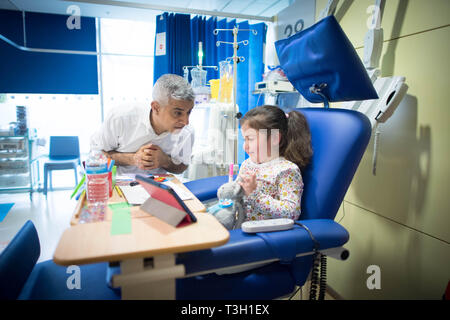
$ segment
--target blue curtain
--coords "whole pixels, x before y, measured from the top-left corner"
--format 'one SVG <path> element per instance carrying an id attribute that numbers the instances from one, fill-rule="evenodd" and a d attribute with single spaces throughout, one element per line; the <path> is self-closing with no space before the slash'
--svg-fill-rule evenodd
<path id="1" fill-rule="evenodd" d="M 198 49 L 199 51 L 199 42 L 202 42 L 203 57 L 202 66 L 218 66 L 218 52 L 216 44 L 216 37 L 212 31 L 218 27 L 217 17 L 211 17 L 207 19 L 201 16 L 195 16 L 191 21 L 191 66 L 199 65 Z M 207 68 L 207 82 L 211 79 L 215 79 L 219 78 L 219 71 L 211 68 Z"/>
<path id="2" fill-rule="evenodd" d="M 252 94 L 256 82 L 261 81 L 264 70 L 263 53 L 266 37 L 267 27 L 264 23 L 250 24 L 246 21 L 238 23 L 234 20 L 228 21 L 224 19 L 219 20 L 215 17 L 208 18 L 201 16 L 196 16 L 191 19 L 189 15 L 165 13 L 156 17 L 156 34 L 165 33 L 166 45 L 165 55 L 156 55 L 157 49 L 155 47 L 154 70 L 154 83 L 162 75 L 168 73 L 183 75 L 182 66 L 192 66 L 198 64 L 198 50 L 199 42 L 203 42 L 203 66 L 219 66 L 219 62 L 233 56 L 233 50 L 232 45 L 222 44 L 217 48 L 216 41 L 222 41 L 233 42 L 233 36 L 231 31 L 225 32 L 219 32 L 217 36 L 213 34 L 213 29 L 232 29 L 237 23 L 240 29 L 253 29 L 257 31 L 257 35 L 247 31 L 241 31 L 238 35 L 238 41 L 249 40 L 249 46 L 239 45 L 238 56 L 244 57 L 246 61 L 238 63 L 237 78 L 238 83 L 237 101 L 240 112 L 245 113 L 248 109 L 256 106 L 257 96 Z M 207 80 L 219 78 L 219 71 L 208 69 Z"/>
<path id="3" fill-rule="evenodd" d="M 24 93 L 83 94 L 98 94 L 97 59 L 95 55 L 90 56 L 84 55 L 34 52 L 22 51 L 5 42 L 0 39 L 0 93 Z M 96 51 L 96 30 L 94 18 L 81 17 L 81 29 L 69 30 L 66 26 L 68 15 L 61 15 L 26 12 L 25 17 L 27 46 L 33 48 Z M 22 11 L 0 10 L 0 34 L 19 45 L 24 45 Z"/>
<path id="4" fill-rule="evenodd" d="M 154 75 L 154 83 L 161 75 L 169 73 L 183 75 L 182 67 L 191 64 L 191 52 L 190 27 L 190 15 L 182 14 L 173 14 L 165 13 L 156 17 L 156 32 L 157 36 L 155 39 Z M 157 45 L 156 41 L 159 34 L 164 34 L 165 38 L 165 55 L 157 55 Z"/>
<path id="5" fill-rule="evenodd" d="M 214 17 L 207 18 L 199 15 L 188 20 L 189 15 L 165 13 L 156 17 L 156 33 L 166 33 L 166 54 L 156 56 L 156 46 L 155 50 L 154 71 L 154 82 L 164 73 L 173 73 L 183 75 L 182 66 L 193 66 L 198 64 L 198 42 L 202 42 L 204 56 L 203 57 L 203 66 L 219 66 L 219 62 L 233 57 L 233 46 L 228 44 L 215 45 L 217 41 L 233 42 L 233 35 L 231 31 L 222 31 L 216 35 L 212 34 L 214 29 L 233 29 L 237 24 L 240 29 L 253 29 L 257 31 L 256 36 L 250 31 L 239 31 L 238 36 L 238 41 L 249 40 L 249 45 L 240 44 L 237 55 L 246 59 L 238 64 L 237 73 L 237 103 L 240 111 L 243 115 L 250 109 L 256 106 L 258 96 L 252 94 L 256 82 L 262 81 L 262 76 L 264 72 L 264 63 L 263 59 L 267 28 L 265 23 L 250 24 L 246 21 L 237 23 L 236 20 L 218 19 Z M 208 68 L 207 81 L 219 78 L 219 71 Z M 239 147 L 238 159 L 240 164 L 246 157 L 241 147 Z M 238 136 L 238 145 L 242 146 L 242 137 Z M 174 30 L 178 30 L 176 34 Z"/>

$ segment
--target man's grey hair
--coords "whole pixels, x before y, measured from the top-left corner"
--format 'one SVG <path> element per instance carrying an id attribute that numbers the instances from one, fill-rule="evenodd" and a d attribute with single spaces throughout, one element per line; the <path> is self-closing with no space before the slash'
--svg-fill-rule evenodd
<path id="1" fill-rule="evenodd" d="M 192 88 L 190 84 L 182 77 L 178 75 L 172 74 L 165 74 L 158 79 L 155 84 L 153 88 L 152 95 L 153 99 L 163 105 L 167 104 L 170 98 L 178 100 L 182 100 L 187 101 L 194 102 L 195 96 Z"/>

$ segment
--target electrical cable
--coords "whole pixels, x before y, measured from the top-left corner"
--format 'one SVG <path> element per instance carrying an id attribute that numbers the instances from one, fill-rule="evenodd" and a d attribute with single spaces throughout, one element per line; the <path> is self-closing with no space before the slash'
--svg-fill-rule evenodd
<path id="1" fill-rule="evenodd" d="M 301 288 L 302 287 L 298 287 L 296 291 L 295 289 L 295 291 L 288 299 L 288 300 L 292 300 L 292 299 Z"/>
<path id="2" fill-rule="evenodd" d="M 309 300 L 316 300 L 317 294 L 317 289 L 319 278 L 319 273 L 320 257 L 320 253 L 316 251 L 313 257 L 313 265 L 311 279 L 310 291 Z"/>
<path id="3" fill-rule="evenodd" d="M 326 272 L 327 264 L 326 255 L 322 254 L 321 253 L 320 262 L 320 278 L 319 291 L 319 295 L 318 300 L 324 300 L 325 296 L 326 288 Z"/>
<path id="4" fill-rule="evenodd" d="M 311 284 L 310 291 L 309 300 L 317 300 L 317 288 L 319 285 L 319 294 L 318 299 L 323 300 L 325 296 L 326 286 L 326 269 L 327 265 L 326 260 L 326 256 L 320 253 L 318 250 L 320 246 L 319 242 L 315 239 L 310 230 L 306 226 L 299 222 L 295 222 L 296 225 L 298 225 L 307 231 L 314 245 L 313 250 L 314 250 L 313 261 L 313 266 L 311 276 Z M 320 281 L 319 278 L 319 268 L 320 270 Z"/>
<path id="5" fill-rule="evenodd" d="M 377 120 L 377 122 L 375 125 L 375 130 L 374 143 L 372 161 L 372 172 L 374 176 L 376 175 L 377 163 L 377 158 L 379 142 L 379 137 L 381 133 L 380 128 L 379 130 L 380 125 Z"/>
<path id="6" fill-rule="evenodd" d="M 320 245 L 318 241 L 315 239 L 310 230 L 306 226 L 301 223 L 297 221 L 293 222 L 297 225 L 298 225 L 307 231 L 310 237 L 314 244 L 314 246 L 313 250 L 316 251 L 318 250 Z"/>

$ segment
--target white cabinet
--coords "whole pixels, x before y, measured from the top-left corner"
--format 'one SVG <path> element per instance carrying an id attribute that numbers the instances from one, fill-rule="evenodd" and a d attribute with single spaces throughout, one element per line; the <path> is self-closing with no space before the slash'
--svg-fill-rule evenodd
<path id="1" fill-rule="evenodd" d="M 0 136 L 0 192 L 25 191 L 30 191 L 30 197 L 33 187 L 31 169 L 31 144 L 27 135 L 23 136 Z"/>

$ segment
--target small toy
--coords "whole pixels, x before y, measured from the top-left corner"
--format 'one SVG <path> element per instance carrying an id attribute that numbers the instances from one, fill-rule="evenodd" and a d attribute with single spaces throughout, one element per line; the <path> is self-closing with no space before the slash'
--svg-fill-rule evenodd
<path id="1" fill-rule="evenodd" d="M 236 229 L 240 228 L 245 218 L 245 214 L 242 203 L 244 192 L 241 186 L 236 182 L 232 181 L 222 185 L 218 190 L 217 194 L 219 201 L 216 205 L 211 206 L 208 210 L 209 213 L 216 217 L 219 222 L 228 230 Z"/>

